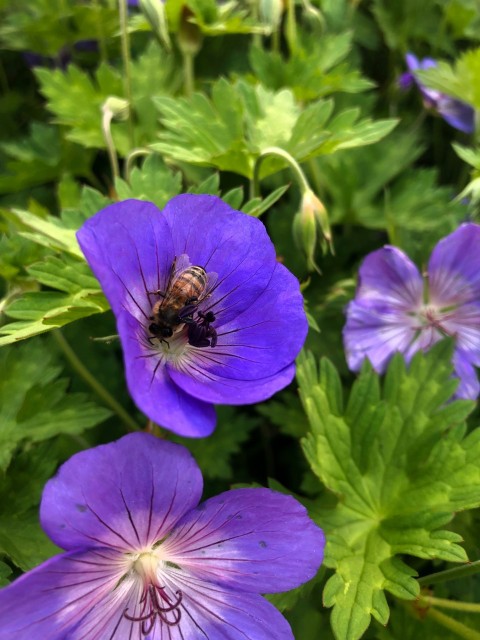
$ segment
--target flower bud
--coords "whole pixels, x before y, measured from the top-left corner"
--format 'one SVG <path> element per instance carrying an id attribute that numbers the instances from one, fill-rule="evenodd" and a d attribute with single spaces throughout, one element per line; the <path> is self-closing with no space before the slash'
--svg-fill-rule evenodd
<path id="1" fill-rule="evenodd" d="M 109 96 L 102 106 L 102 110 L 104 114 L 109 114 L 111 118 L 118 120 L 123 121 L 127 120 L 129 115 L 129 104 L 127 100 L 114 96 Z"/>
<path id="2" fill-rule="evenodd" d="M 259 14 L 262 23 L 269 27 L 271 31 L 275 31 L 279 28 L 284 8 L 284 4 L 282 0 L 259 0 Z"/>
<path id="3" fill-rule="evenodd" d="M 203 36 L 198 26 L 189 20 L 194 16 L 193 12 L 187 7 L 183 5 L 181 13 L 178 31 L 178 45 L 183 54 L 195 56 L 201 48 L 203 40 Z"/>
<path id="4" fill-rule="evenodd" d="M 308 269 L 320 272 L 314 258 L 317 242 L 317 229 L 319 229 L 323 240 L 322 247 L 324 252 L 329 248 L 333 254 L 333 248 L 332 239 L 328 217 L 325 207 L 318 197 L 314 194 L 312 190 L 307 189 L 303 195 L 300 210 L 296 213 L 293 223 L 293 235 L 296 246 L 306 255 Z"/>
<path id="5" fill-rule="evenodd" d="M 165 9 L 165 3 L 160 0 L 139 0 L 139 4 L 142 11 L 150 25 L 153 31 L 161 43 L 165 46 L 167 50 L 170 50 L 171 44 L 168 30 L 167 19 Z"/>

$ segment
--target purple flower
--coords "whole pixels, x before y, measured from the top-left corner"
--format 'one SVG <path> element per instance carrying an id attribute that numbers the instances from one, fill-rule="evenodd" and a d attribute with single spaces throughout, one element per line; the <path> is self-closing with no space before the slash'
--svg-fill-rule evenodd
<path id="1" fill-rule="evenodd" d="M 199 505 L 203 476 L 187 449 L 143 433 L 134 433 L 115 442 L 75 454 L 45 486 L 40 513 L 43 530 L 66 552 L 49 560 L 0 591 L 0 640 L 141 640 L 197 640 L 201 638 L 212 640 L 293 640 L 289 625 L 277 609 L 258 594 L 290 590 L 313 578 L 323 558 L 324 534 L 309 518 L 304 507 L 291 497 L 264 488 L 230 490 Z"/>
<path id="2" fill-rule="evenodd" d="M 351 370 L 358 371 L 367 356 L 376 371 L 382 374 L 394 352 L 400 352 L 409 360 L 418 350 L 426 350 L 447 335 L 455 338 L 454 369 L 460 381 L 456 396 L 461 398 L 476 399 L 479 394 L 480 388 L 474 366 L 480 366 L 480 225 L 466 223 L 438 243 L 432 253 L 424 279 L 409 258 L 399 249 L 388 245 L 368 255 L 360 266 L 359 283 L 355 299 L 348 305 L 346 323 L 343 334 L 348 364 Z"/>
<path id="3" fill-rule="evenodd" d="M 414 55 L 409 52 L 406 56 L 406 61 L 409 71 L 401 76 L 399 80 L 399 85 L 404 90 L 410 88 L 413 84 L 417 85 L 422 95 L 425 107 L 435 111 L 450 125 L 466 133 L 473 133 L 475 129 L 475 113 L 473 108 L 469 105 L 461 101 L 451 97 L 436 90 L 428 88 L 419 81 L 415 75 L 415 71 L 420 70 L 425 70 L 437 66 L 437 62 L 433 59 L 427 58 L 420 60 Z"/>
<path id="4" fill-rule="evenodd" d="M 171 200 L 161 213 L 152 203 L 132 200 L 111 205 L 87 221 L 78 233 L 78 240 L 113 309 L 124 353 L 127 384 L 135 402 L 149 418 L 180 435 L 203 436 L 210 434 L 215 426 L 215 413 L 212 404 L 244 404 L 264 400 L 291 382 L 294 375 L 294 360 L 305 340 L 307 323 L 297 279 L 276 260 L 274 247 L 260 221 L 232 209 L 217 197 L 201 195 L 182 195 Z"/>

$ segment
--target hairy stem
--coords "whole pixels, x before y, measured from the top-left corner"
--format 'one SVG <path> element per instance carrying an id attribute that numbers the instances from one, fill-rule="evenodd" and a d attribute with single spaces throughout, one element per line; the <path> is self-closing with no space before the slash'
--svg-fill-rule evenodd
<path id="1" fill-rule="evenodd" d="M 107 390 L 93 375 L 85 366 L 74 351 L 60 330 L 54 330 L 52 335 L 68 361 L 72 367 L 80 376 L 92 389 L 107 407 L 109 407 L 122 421 L 128 431 L 136 431 L 141 430 L 140 427 L 126 411 Z"/>

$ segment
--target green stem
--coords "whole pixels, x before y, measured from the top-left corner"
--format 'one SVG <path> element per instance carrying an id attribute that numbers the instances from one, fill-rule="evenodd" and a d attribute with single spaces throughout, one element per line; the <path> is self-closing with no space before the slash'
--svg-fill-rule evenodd
<path id="1" fill-rule="evenodd" d="M 466 625 L 443 613 L 434 608 L 430 608 L 426 610 L 426 615 L 441 625 L 457 634 L 458 636 L 467 640 L 480 640 L 480 634 Z"/>
<path id="2" fill-rule="evenodd" d="M 81 361 L 63 335 L 60 330 L 54 330 L 52 334 L 61 350 L 72 367 L 80 376 L 92 389 L 103 402 L 107 406 L 121 419 L 128 431 L 137 431 L 142 429 L 107 390 L 93 375 L 85 366 Z"/>
<path id="3" fill-rule="evenodd" d="M 106 63 L 108 58 L 107 51 L 105 33 L 103 25 L 103 21 L 98 14 L 96 22 L 97 30 L 97 37 L 99 42 L 100 50 L 100 57 L 102 62 Z M 100 0 L 94 0 L 95 8 L 100 15 L 101 9 L 101 5 Z"/>
<path id="4" fill-rule="evenodd" d="M 418 583 L 423 586 L 436 584 L 456 579 L 475 574 L 480 572 L 480 560 L 479 560 L 456 567 L 419 578 Z"/>
<path id="5" fill-rule="evenodd" d="M 194 55 L 189 52 L 183 52 L 183 61 L 184 83 L 184 91 L 186 96 L 189 97 L 193 95 L 194 89 Z"/>
<path id="6" fill-rule="evenodd" d="M 287 8 L 286 31 L 286 36 L 289 46 L 291 53 L 294 53 L 297 47 L 297 30 L 295 12 L 295 0 L 287 0 Z"/>
<path id="7" fill-rule="evenodd" d="M 124 74 L 124 86 L 125 98 L 128 102 L 129 107 L 128 124 L 131 149 L 135 147 L 135 139 L 133 123 L 133 105 L 132 96 L 131 73 L 130 50 L 127 13 L 127 4 L 126 0 L 118 0 L 119 13 L 121 36 L 121 41 L 122 55 Z"/>
<path id="8" fill-rule="evenodd" d="M 442 608 L 475 613 L 480 613 L 480 604 L 476 603 L 464 602 L 446 599 L 422 594 L 420 597 L 420 599 L 430 605 L 435 606 Z"/>
<path id="9" fill-rule="evenodd" d="M 104 105 L 102 120 L 102 129 L 107 149 L 110 164 L 114 181 L 119 175 L 119 166 L 118 159 L 111 131 L 111 123 L 113 115 L 111 110 Z"/>
<path id="10" fill-rule="evenodd" d="M 265 158 L 269 156 L 275 156 L 281 158 L 289 165 L 295 176 L 299 185 L 302 195 L 307 191 L 311 189 L 303 171 L 297 161 L 286 151 L 278 147 L 268 147 L 262 151 L 262 152 L 255 162 L 252 187 L 253 195 L 255 196 L 259 195 L 260 169 L 262 163 Z"/>
<path id="11" fill-rule="evenodd" d="M 132 168 L 133 161 L 139 157 L 151 155 L 152 151 L 147 148 L 138 148 L 133 150 L 127 155 L 125 163 L 124 174 L 124 178 L 126 182 L 130 183 L 130 176 Z"/>

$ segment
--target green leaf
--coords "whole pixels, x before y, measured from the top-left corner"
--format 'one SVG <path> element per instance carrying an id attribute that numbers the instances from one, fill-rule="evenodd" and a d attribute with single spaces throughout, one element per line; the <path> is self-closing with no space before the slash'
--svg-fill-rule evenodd
<path id="1" fill-rule="evenodd" d="M 209 438 L 197 439 L 186 439 L 171 435 L 171 440 L 186 446 L 192 453 L 200 467 L 204 476 L 213 479 L 231 480 L 233 478 L 232 457 L 241 451 L 241 445 L 247 441 L 251 432 L 258 424 L 258 420 L 238 412 L 231 407 L 222 406 L 217 408 L 218 422 L 215 431 Z"/>
<path id="2" fill-rule="evenodd" d="M 450 521 L 456 511 L 478 507 L 480 503 L 480 428 L 466 436 L 464 421 L 475 405 L 469 401 L 449 401 L 458 382 L 451 378 L 452 344 L 444 340 L 426 354 L 417 353 L 407 370 L 400 354 L 390 364 L 382 391 L 377 374 L 365 364 L 344 408 L 340 378 L 330 362 L 322 359 L 319 370 L 312 355 L 303 355 L 298 366 L 298 378 L 302 400 L 312 431 L 301 443 L 313 471 L 338 501 L 333 509 L 324 510 L 317 520 L 325 528 L 328 542 L 324 564 L 336 570 L 325 586 L 324 604 L 332 608 L 331 624 L 337 639 L 356 640 L 365 632 L 372 616 L 382 624 L 386 624 L 389 614 L 385 589 L 400 598 L 414 599 L 420 588 L 412 576 L 416 573 L 399 558 L 400 554 L 458 562 L 467 560 L 458 535 L 442 528 Z"/>
<path id="3" fill-rule="evenodd" d="M 81 318 L 107 311 L 109 306 L 96 279 L 85 262 L 64 254 L 60 257 L 49 256 L 42 261 L 34 264 L 27 268 L 27 272 L 41 284 L 55 289 L 58 291 L 42 291 L 28 292 L 8 305 L 5 310 L 6 315 L 18 321 L 0 326 L 0 346 L 10 344 L 57 328 Z"/>
<path id="4" fill-rule="evenodd" d="M 53 354 L 42 341 L 38 340 L 0 350 L 0 367 L 2 371 L 0 382 L 0 404 L 2 408 L 2 423 L 0 427 L 0 470 L 7 468 L 17 446 L 25 442 L 39 442 L 62 433 L 75 435 L 102 422 L 110 415 L 110 411 L 91 402 L 84 393 L 67 393 L 68 379 L 58 379 L 61 369 L 55 362 Z"/>
<path id="5" fill-rule="evenodd" d="M 12 572 L 11 568 L 6 564 L 4 562 L 0 561 L 0 588 L 9 584 L 9 579 L 8 579 Z"/>
<path id="6" fill-rule="evenodd" d="M 420 81 L 428 87 L 432 88 L 454 97 L 471 105 L 476 109 L 480 109 L 480 48 L 476 48 L 465 52 L 460 56 L 453 66 L 445 62 L 439 62 L 438 66 L 424 71 L 414 72 Z"/>
<path id="7" fill-rule="evenodd" d="M 129 183 L 119 178 L 115 179 L 115 189 L 120 200 L 135 198 L 152 202 L 161 208 L 173 197 L 181 192 L 182 188 L 182 178 L 179 172 L 175 173 L 168 168 L 160 156 L 156 154 L 152 154 L 146 158 L 141 168 L 135 167 L 131 172 Z"/>
<path id="8" fill-rule="evenodd" d="M 204 94 L 196 93 L 190 98 L 175 99 L 168 97 L 154 98 L 155 103 L 160 112 L 164 130 L 160 132 L 160 141 L 149 146 L 176 161 L 205 166 L 212 166 L 224 171 L 231 171 L 251 179 L 255 163 L 260 154 L 268 147 L 277 146 L 287 150 L 300 162 L 324 153 L 332 153 L 337 149 L 357 147 L 375 142 L 388 134 L 396 124 L 396 120 L 359 120 L 359 109 L 351 109 L 341 112 L 332 119 L 333 102 L 321 100 L 312 104 L 303 111 L 290 90 L 284 89 L 276 93 L 269 91 L 260 85 L 252 86 L 241 80 L 233 84 L 222 78 L 213 85 L 211 101 Z M 285 166 L 283 161 L 269 159 L 262 164 L 262 176 L 270 174 Z"/>
<path id="9" fill-rule="evenodd" d="M 254 71 L 259 80 L 268 88 L 277 91 L 285 87 L 292 89 L 297 100 L 303 101 L 315 99 L 329 95 L 335 92 L 357 93 L 371 88 L 375 85 L 368 79 L 362 77 L 359 71 L 353 70 L 345 63 L 341 64 L 348 54 L 351 48 L 352 32 L 348 32 L 341 34 L 326 34 L 321 37 L 303 35 L 301 45 L 287 59 L 279 53 L 256 47 L 250 51 L 250 60 Z"/>

